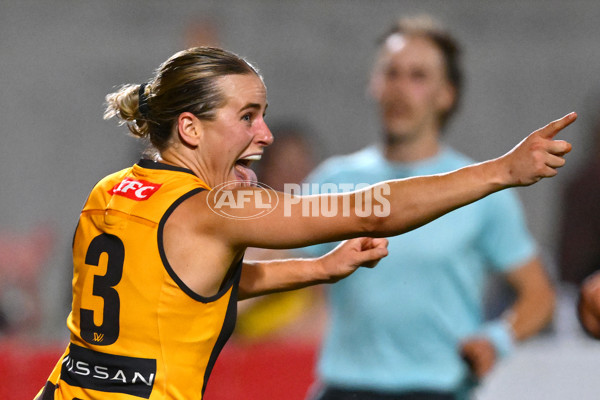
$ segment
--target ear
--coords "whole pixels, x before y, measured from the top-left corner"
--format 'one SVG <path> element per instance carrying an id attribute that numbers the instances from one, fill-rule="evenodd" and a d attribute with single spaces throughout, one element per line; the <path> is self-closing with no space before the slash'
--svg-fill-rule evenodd
<path id="1" fill-rule="evenodd" d="M 456 99 L 456 88 L 449 83 L 446 83 L 443 87 L 437 101 L 439 110 L 443 112 L 446 112 L 452 108 L 455 103 Z"/>
<path id="2" fill-rule="evenodd" d="M 179 136 L 182 142 L 188 146 L 193 147 L 197 147 L 200 143 L 203 132 L 202 122 L 193 114 L 189 112 L 182 112 L 178 117 L 177 123 L 178 131 Z"/>

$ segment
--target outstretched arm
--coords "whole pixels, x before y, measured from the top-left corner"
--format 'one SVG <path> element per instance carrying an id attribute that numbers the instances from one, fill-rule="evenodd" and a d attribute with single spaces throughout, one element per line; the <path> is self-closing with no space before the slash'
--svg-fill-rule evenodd
<path id="1" fill-rule="evenodd" d="M 296 259 L 265 261 L 250 261 L 244 262 L 238 295 L 239 300 L 245 299 L 271 293 L 297 289 L 321 283 L 333 283 L 348 276 L 361 266 L 371 268 L 375 266 L 379 260 L 387 255 L 387 239 L 375 239 L 363 237 L 343 242 L 330 252 L 322 257 L 311 259 Z"/>
<path id="2" fill-rule="evenodd" d="M 246 188 L 242 190 L 254 190 L 260 204 L 268 204 L 271 198 L 277 198 L 278 204 L 270 213 L 259 218 L 251 218 L 263 210 L 253 206 L 251 202 L 243 207 L 234 207 L 226 210 L 228 218 L 219 217 L 213 213 L 202 213 L 202 226 L 214 225 L 214 231 L 225 242 L 236 247 L 290 248 L 360 236 L 386 237 L 401 234 L 425 224 L 455 209 L 473 202 L 495 192 L 509 187 L 530 185 L 545 177 L 552 177 L 565 162 L 563 156 L 571 150 L 571 144 L 562 140 L 554 140 L 555 135 L 574 121 L 578 115 L 571 113 L 532 133 L 510 151 L 501 157 L 444 174 L 383 182 L 358 191 L 343 194 L 299 197 L 276 192 Z M 358 211 L 366 198 L 374 199 L 381 198 L 387 203 L 379 205 L 388 208 L 388 213 L 372 212 L 365 216 Z M 315 208 L 305 207 L 307 201 L 330 202 L 339 211 L 336 215 L 327 217 L 313 212 Z M 197 200 L 203 204 L 207 201 L 212 202 L 209 196 Z M 340 211 L 344 209 L 350 211 L 345 214 Z"/>

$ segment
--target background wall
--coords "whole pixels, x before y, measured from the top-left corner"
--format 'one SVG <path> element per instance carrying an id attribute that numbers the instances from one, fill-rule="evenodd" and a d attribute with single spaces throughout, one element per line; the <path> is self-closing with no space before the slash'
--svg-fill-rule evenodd
<path id="1" fill-rule="evenodd" d="M 52 250 L 42 272 L 43 337 L 65 337 L 64 320 L 70 298 L 70 242 L 78 214 L 90 188 L 100 178 L 137 160 L 140 146 L 112 121 L 102 121 L 104 95 L 123 83 L 139 83 L 148 79 L 160 62 L 187 45 L 185 34 L 190 25 L 209 19 L 217 24 L 222 46 L 250 59 L 263 72 L 269 91 L 268 121 L 299 116 L 316 129 L 322 156 L 353 151 L 377 139 L 377 120 L 365 91 L 375 40 L 398 15 L 430 12 L 452 29 L 463 44 L 467 82 L 462 111 L 451 125 L 447 140 L 478 161 L 499 155 L 513 147 L 523 136 L 550 120 L 576 109 L 581 119 L 565 133 L 576 147 L 558 178 L 518 191 L 524 202 L 532 230 L 550 261 L 554 255 L 562 184 L 586 156 L 586 147 L 590 142 L 588 122 L 600 106 L 591 100 L 600 85 L 596 78 L 600 63 L 600 2 L 589 0 L 450 1 L 350 0 L 306 0 L 297 2 L 274 0 L 126 1 L 111 0 L 34 2 L 0 0 L 0 230 L 26 234 L 41 224 L 55 230 Z"/>

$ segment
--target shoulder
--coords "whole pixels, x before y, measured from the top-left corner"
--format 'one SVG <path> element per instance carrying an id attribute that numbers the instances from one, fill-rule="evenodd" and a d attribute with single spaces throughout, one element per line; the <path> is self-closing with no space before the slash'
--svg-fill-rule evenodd
<path id="1" fill-rule="evenodd" d="M 206 221 L 211 212 L 210 208 L 208 205 L 207 198 L 209 191 L 202 188 L 195 188 L 194 190 L 187 192 L 175 200 L 171 205 L 169 215 L 165 216 L 171 220 L 179 219 L 178 223 L 179 223 L 183 226 L 193 226 L 202 221 Z"/>
<path id="2" fill-rule="evenodd" d="M 324 161 L 311 172 L 305 181 L 310 183 L 323 181 L 338 177 L 353 176 L 356 172 L 377 166 L 377 164 L 381 157 L 380 153 L 376 146 L 369 146 L 353 153 L 333 156 Z"/>
<path id="3" fill-rule="evenodd" d="M 130 173 L 132 167 L 129 167 L 116 172 L 110 174 L 101 179 L 95 184 L 94 188 L 110 186 L 111 188 L 115 183 L 119 182 L 126 176 Z"/>
<path id="4" fill-rule="evenodd" d="M 97 208 L 102 206 L 108 202 L 113 191 L 129 172 L 132 168 L 128 168 L 115 172 L 104 177 L 95 183 L 88 195 L 83 207 L 84 209 L 89 208 Z"/>
<path id="5" fill-rule="evenodd" d="M 230 221 L 221 215 L 216 214 L 214 210 L 209 206 L 207 198 L 210 192 L 206 190 L 198 189 L 187 193 L 176 200 L 164 214 L 161 223 L 165 238 L 169 237 L 180 246 L 188 245 L 190 249 L 199 243 L 203 243 L 203 248 L 207 249 L 206 244 L 209 243 L 214 248 L 218 243 L 222 243 L 217 247 L 222 247 L 226 244 L 222 233 L 226 231 L 226 227 Z"/>

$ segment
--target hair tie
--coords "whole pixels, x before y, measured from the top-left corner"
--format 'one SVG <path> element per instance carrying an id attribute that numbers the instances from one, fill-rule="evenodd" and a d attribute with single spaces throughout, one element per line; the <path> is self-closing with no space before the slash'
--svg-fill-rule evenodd
<path id="1" fill-rule="evenodd" d="M 138 109 L 140 114 L 144 119 L 148 117 L 147 116 L 149 111 L 149 107 L 147 101 L 147 97 L 145 94 L 145 88 L 147 85 L 147 83 L 141 83 L 138 92 Z"/>

